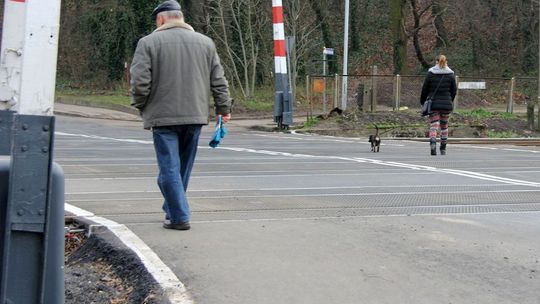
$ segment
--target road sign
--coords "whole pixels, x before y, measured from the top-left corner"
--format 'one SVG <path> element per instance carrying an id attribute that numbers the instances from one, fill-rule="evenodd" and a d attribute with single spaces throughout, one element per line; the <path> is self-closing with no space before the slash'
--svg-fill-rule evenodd
<path id="1" fill-rule="evenodd" d="M 333 56 L 334 54 L 334 49 L 332 48 L 324 48 L 323 50 L 323 54 Z"/>
<path id="2" fill-rule="evenodd" d="M 485 90 L 486 88 L 486 82 L 459 82 L 458 87 L 460 89 L 468 89 Z"/>

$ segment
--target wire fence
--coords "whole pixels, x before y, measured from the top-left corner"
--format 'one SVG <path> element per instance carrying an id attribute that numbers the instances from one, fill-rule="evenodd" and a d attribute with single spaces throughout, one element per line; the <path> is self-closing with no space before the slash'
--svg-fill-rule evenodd
<path id="1" fill-rule="evenodd" d="M 494 112 L 525 113 L 527 109 L 527 103 L 537 103 L 538 83 L 537 78 L 527 77 L 497 78 L 493 77 L 462 77 L 456 76 L 456 81 L 458 85 L 458 90 L 454 105 L 455 110 L 464 110 L 483 109 Z M 348 87 L 346 100 L 348 110 L 356 109 L 367 112 L 407 110 L 420 109 L 420 96 L 425 76 L 413 75 L 384 75 L 372 74 L 370 75 L 347 75 Z M 306 94 L 312 113 L 318 114 L 327 113 L 335 108 L 341 108 L 341 84 L 343 80 L 343 75 L 326 76 L 320 75 L 309 75 L 306 79 Z"/>

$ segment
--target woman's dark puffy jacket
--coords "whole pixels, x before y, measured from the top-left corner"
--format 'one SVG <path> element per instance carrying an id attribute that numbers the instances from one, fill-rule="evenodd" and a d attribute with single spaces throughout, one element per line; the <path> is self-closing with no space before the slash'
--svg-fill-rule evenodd
<path id="1" fill-rule="evenodd" d="M 420 103 L 423 105 L 427 98 L 431 96 L 432 102 L 431 110 L 453 111 L 453 101 L 456 95 L 457 89 L 455 78 L 453 73 L 434 73 L 430 71 L 426 77 L 422 89 L 421 98 Z M 437 91 L 436 90 L 440 81 L 440 85 Z"/>

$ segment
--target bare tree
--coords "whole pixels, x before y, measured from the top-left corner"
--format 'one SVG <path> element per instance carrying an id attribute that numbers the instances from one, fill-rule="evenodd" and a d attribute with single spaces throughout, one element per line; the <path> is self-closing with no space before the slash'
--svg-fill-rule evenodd
<path id="1" fill-rule="evenodd" d="M 290 60 L 291 64 L 290 71 L 292 79 L 292 91 L 295 92 L 296 84 L 296 80 L 298 77 L 299 70 L 303 68 L 309 61 L 309 52 L 315 49 L 322 49 L 322 43 L 314 37 L 320 30 L 320 23 L 317 22 L 310 5 L 307 1 L 297 0 L 290 0 L 285 3 L 285 25 L 289 35 L 295 37 L 295 46 L 290 53 Z"/>
<path id="2" fill-rule="evenodd" d="M 448 36 L 445 24 L 445 20 L 443 19 L 443 15 L 447 8 L 442 5 L 441 0 L 432 0 L 432 14 L 434 18 L 434 26 L 436 30 L 437 41 L 435 47 L 438 48 L 444 47 L 448 47 Z"/>
<path id="3" fill-rule="evenodd" d="M 337 46 L 336 37 L 335 33 L 332 30 L 332 25 L 335 24 L 334 19 L 329 15 L 333 7 L 335 7 L 337 3 L 328 3 L 327 1 L 315 0 L 309 0 L 314 13 L 315 13 L 317 22 L 320 26 L 320 33 L 322 36 L 323 43 L 325 47 L 333 48 Z M 337 67 L 333 64 L 329 64 L 329 71 L 335 71 Z"/>
<path id="4" fill-rule="evenodd" d="M 404 12 L 406 0 L 390 0 L 390 20 L 392 29 L 393 37 L 393 51 L 394 73 L 399 74 L 404 74 L 407 70 L 407 38 L 404 27 Z"/>
<path id="5" fill-rule="evenodd" d="M 209 1 L 207 8 L 208 13 L 207 17 L 209 33 L 219 44 L 219 49 L 224 56 L 224 66 L 228 75 L 230 76 L 232 85 L 239 88 L 243 96 L 247 98 L 252 97 L 255 89 L 258 63 L 261 50 L 261 38 L 258 34 L 259 28 L 264 27 L 271 28 L 268 24 L 267 11 L 261 0 L 218 0 L 214 1 Z"/>
<path id="6" fill-rule="evenodd" d="M 425 60 L 420 43 L 419 34 L 420 30 L 425 27 L 431 24 L 431 22 L 423 22 L 422 24 L 422 19 L 427 12 L 428 14 L 430 7 L 431 9 L 432 4 L 428 4 L 425 8 L 419 8 L 418 5 L 417 0 L 409 0 L 413 16 L 414 24 L 413 28 L 408 35 L 410 37 L 411 35 L 413 39 L 413 43 L 415 50 L 417 58 L 425 70 L 430 67 L 429 63 Z"/>

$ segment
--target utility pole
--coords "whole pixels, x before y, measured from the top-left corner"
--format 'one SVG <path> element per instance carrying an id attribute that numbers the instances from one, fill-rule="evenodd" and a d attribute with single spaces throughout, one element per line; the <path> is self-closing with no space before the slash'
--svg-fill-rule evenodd
<path id="1" fill-rule="evenodd" d="M 540 131 L 540 1 L 537 1 L 539 9 L 538 8 L 539 27 L 539 56 L 538 54 L 539 60 L 538 80 L 538 98 L 537 102 L 538 112 L 537 122 L 538 126 L 537 125 L 537 130 Z M 534 115 L 534 106 L 533 108 L 533 117 Z"/>
<path id="2" fill-rule="evenodd" d="M 343 69 L 342 92 L 342 110 L 345 111 L 347 106 L 348 78 L 348 49 L 349 27 L 349 0 L 345 0 L 345 10 L 344 33 L 344 46 Z"/>

